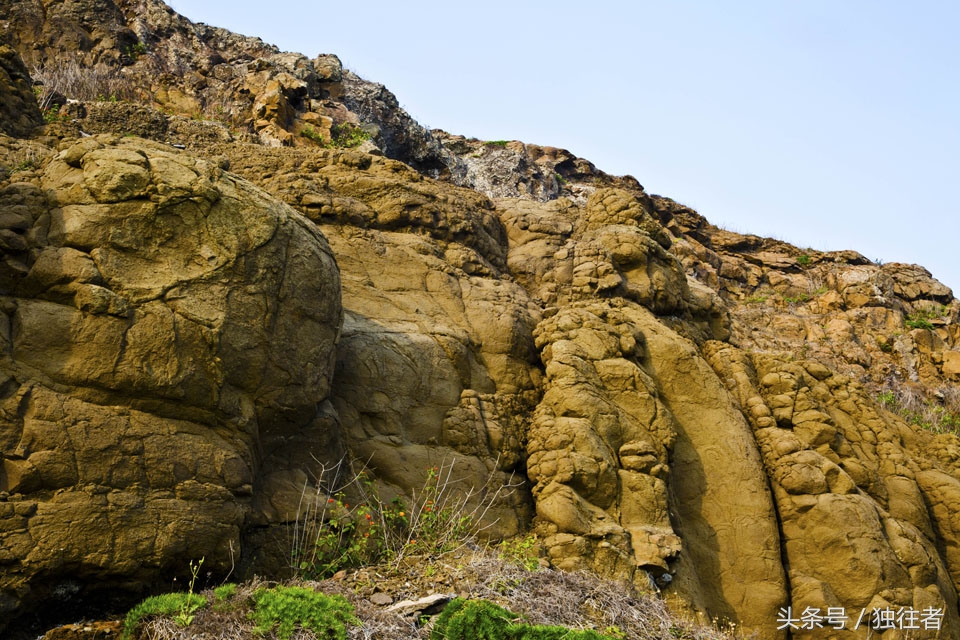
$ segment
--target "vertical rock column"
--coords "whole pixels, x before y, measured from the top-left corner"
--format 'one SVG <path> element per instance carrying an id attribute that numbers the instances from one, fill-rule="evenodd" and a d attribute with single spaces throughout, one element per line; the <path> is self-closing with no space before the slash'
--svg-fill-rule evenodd
<path id="1" fill-rule="evenodd" d="M 850 619 L 838 638 L 868 638 L 865 623 L 856 633 L 851 629 L 863 611 L 868 621 L 874 609 L 925 611 L 931 607 L 943 612 L 942 631 L 920 629 L 918 637 L 957 637 L 956 591 L 938 551 L 938 538 L 951 532 L 931 518 L 926 504 L 932 503 L 936 515 L 940 496 L 925 497 L 923 480 L 935 474 L 946 480 L 947 493 L 955 495 L 956 479 L 935 469 L 935 462 L 923 459 L 909 441 L 917 434 L 880 413 L 859 385 L 813 361 L 795 362 L 769 355 L 749 355 L 728 344 L 708 343 L 704 349 L 710 362 L 733 393 L 753 427 L 776 500 L 790 585 L 790 599 L 795 619 L 807 608 L 825 613 L 830 608 L 843 608 Z M 819 638 L 823 630 L 794 630 L 793 638 Z"/>
<path id="2" fill-rule="evenodd" d="M 552 561 L 563 569 L 591 568 L 605 575 L 632 579 L 638 567 L 665 583 L 670 579 L 671 564 L 680 550 L 680 541 L 670 524 L 666 479 L 669 474 L 668 458 L 674 437 L 674 421 L 659 399 L 655 384 L 639 364 L 644 355 L 643 336 L 624 314 L 604 302 L 567 307 L 540 323 L 535 334 L 546 369 L 545 392 L 528 435 L 528 475 L 533 482 L 539 525 Z"/>

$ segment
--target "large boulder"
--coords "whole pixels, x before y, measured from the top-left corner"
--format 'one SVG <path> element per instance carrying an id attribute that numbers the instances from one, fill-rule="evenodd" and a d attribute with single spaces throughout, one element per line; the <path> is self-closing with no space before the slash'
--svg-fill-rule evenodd
<path id="1" fill-rule="evenodd" d="M 330 242 L 341 270 L 345 320 L 337 354 L 335 382 L 331 397 L 346 447 L 380 482 L 384 496 L 421 492 L 429 468 L 453 466 L 452 485 L 482 496 L 485 482 L 494 491 L 516 484 L 485 507 L 489 535 L 512 535 L 526 528 L 531 516 L 529 493 L 524 487 L 524 438 L 530 415 L 538 399 L 541 373 L 532 334 L 541 314 L 523 287 L 505 277 L 506 243 L 504 230 L 489 200 L 476 192 L 427 179 L 399 162 L 354 151 L 316 151 L 223 146 L 210 150 L 228 155 L 232 169 L 259 182 L 316 222 Z"/>
<path id="2" fill-rule="evenodd" d="M 0 290 L 0 602 L 4 624 L 32 603 L 56 598 L 69 608 L 71 596 L 89 604 L 96 596 L 121 592 L 128 598 L 185 570 L 190 560 L 206 557 L 204 568 L 223 575 L 244 558 L 244 531 L 250 524 L 269 525 L 277 516 L 262 493 L 263 460 L 285 444 L 317 429 L 330 388 L 341 318 L 339 274 L 328 244 L 313 224 L 245 181 L 226 174 L 216 165 L 143 140 L 102 136 L 68 145 L 44 168 L 39 187 L 18 183 L 5 188 L 1 216 L 16 214 L 27 221 L 16 229 L 23 270 Z"/>

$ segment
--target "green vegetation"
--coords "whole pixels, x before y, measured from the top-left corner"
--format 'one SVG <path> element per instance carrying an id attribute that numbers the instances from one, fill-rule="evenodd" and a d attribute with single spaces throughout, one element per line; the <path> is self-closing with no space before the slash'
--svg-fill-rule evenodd
<path id="1" fill-rule="evenodd" d="M 558 173 L 555 173 L 555 178 L 560 185 L 566 185 L 568 184 L 568 180 Z"/>
<path id="2" fill-rule="evenodd" d="M 258 634 L 267 634 L 276 627 L 277 637 L 281 640 L 288 640 L 292 635 L 296 626 L 313 631 L 321 638 L 333 640 L 347 640 L 347 625 L 360 625 L 360 621 L 355 617 L 353 607 L 341 596 L 329 596 L 305 587 L 289 586 L 278 586 L 271 589 L 263 589 L 254 593 L 253 598 L 255 605 L 250 617 L 256 624 L 254 632 Z"/>
<path id="3" fill-rule="evenodd" d="M 146 600 L 131 611 L 124 637 L 176 640 L 184 638 L 252 638 L 279 639 L 405 638 L 412 640 L 474 638 L 503 638 L 507 640 L 616 640 L 678 637 L 705 640 L 734 640 L 733 629 L 708 628 L 673 616 L 658 596 L 641 593 L 628 584 L 610 582 L 584 573 L 568 573 L 539 566 L 532 570 L 509 557 L 498 547 L 461 548 L 432 560 L 416 555 L 403 564 L 382 564 L 370 566 L 319 582 L 265 583 L 257 579 L 236 585 L 225 584 L 198 594 L 168 594 Z M 377 590 L 398 597 L 426 592 L 440 583 L 475 595 L 469 600 L 454 600 L 447 610 L 434 616 L 423 616 L 416 627 L 403 613 L 370 607 L 369 595 Z M 192 610 L 193 620 L 186 629 L 176 620 L 183 610 Z M 526 537 L 515 545 L 521 549 L 532 548 L 534 537 Z"/>
<path id="4" fill-rule="evenodd" d="M 614 636 L 604 635 L 592 630 L 578 630 L 565 627 L 548 625 L 531 625 L 516 621 L 520 616 L 487 600 L 468 600 L 457 598 L 447 605 L 436 621 L 430 636 L 430 640 L 614 640 Z"/>
<path id="5" fill-rule="evenodd" d="M 488 508 L 508 487 L 488 487 L 487 498 L 469 508 L 474 491 L 456 491 L 452 464 L 427 469 L 426 481 L 408 508 L 399 497 L 385 502 L 365 472 L 357 473 L 350 482 L 326 498 L 319 487 L 315 495 L 305 497 L 301 504 L 307 505 L 298 516 L 291 553 L 291 566 L 298 575 L 312 579 L 323 579 L 343 570 L 382 562 L 393 563 L 408 555 L 434 557 L 456 549 L 471 540 L 477 525 Z M 348 492 L 355 494 L 355 502 L 351 505 Z"/>
<path id="6" fill-rule="evenodd" d="M 188 626 L 196 612 L 207 605 L 206 598 L 198 594 L 180 592 L 164 594 L 147 598 L 129 611 L 125 619 L 124 628 L 120 640 L 128 640 L 133 637 L 133 633 L 144 618 L 151 616 L 165 616 L 174 618 L 180 626 Z M 185 625 L 180 623 L 186 621 Z"/>
<path id="7" fill-rule="evenodd" d="M 331 141 L 329 146 L 336 148 L 353 148 L 361 145 L 362 143 L 371 138 L 370 134 L 359 126 L 347 123 L 331 126 Z"/>
<path id="8" fill-rule="evenodd" d="M 216 602 L 223 602 L 233 597 L 237 589 L 237 585 L 234 583 L 228 583 L 217 587 L 213 590 Z"/>
<path id="9" fill-rule="evenodd" d="M 936 399 L 927 398 L 911 387 L 886 388 L 876 396 L 877 402 L 886 409 L 896 414 L 909 424 L 938 433 L 952 433 L 960 435 L 960 390 L 952 387 L 940 388 Z"/>
<path id="10" fill-rule="evenodd" d="M 22 160 L 13 168 L 12 173 L 23 171 L 27 171 L 36 168 L 37 164 L 35 159 L 31 158 L 27 158 Z"/>
<path id="11" fill-rule="evenodd" d="M 907 327 L 911 329 L 934 329 L 931 320 L 941 318 L 946 315 L 947 311 L 946 307 L 939 305 L 929 307 L 921 308 L 908 315 L 904 322 Z"/>
<path id="12" fill-rule="evenodd" d="M 326 142 L 321 134 L 315 129 L 309 125 L 305 125 L 301 131 L 301 135 L 313 141 L 322 146 L 326 145 Z"/>
<path id="13" fill-rule="evenodd" d="M 744 302 L 747 304 L 761 304 L 765 302 L 769 299 L 769 294 L 761 294 L 760 295 L 756 295 L 746 299 Z"/>
<path id="14" fill-rule="evenodd" d="M 148 51 L 146 44 L 142 42 L 138 41 L 138 42 L 124 49 L 124 53 L 129 57 L 134 60 L 138 59 L 142 55 L 146 54 Z"/>
<path id="15" fill-rule="evenodd" d="M 51 123 L 63 121 L 66 118 L 60 114 L 60 105 L 55 103 L 54 102 L 41 111 L 45 122 L 47 123 Z"/>
<path id="16" fill-rule="evenodd" d="M 377 563 L 388 557 L 393 539 L 399 535 L 406 522 L 406 514 L 401 503 L 381 504 L 377 500 L 351 507 L 344 492 L 340 491 L 335 496 L 328 499 L 327 504 L 315 522 L 307 523 L 304 529 L 310 531 L 311 540 L 305 546 L 294 550 L 294 566 L 302 576 L 314 579 L 322 579 L 331 576 L 341 570 Z"/>
<path id="17" fill-rule="evenodd" d="M 131 637 L 142 618 L 149 616 L 171 616 L 179 627 L 188 627 L 193 621 L 197 612 L 208 604 L 206 597 L 194 593 L 195 583 L 204 560 L 202 556 L 198 562 L 190 561 L 189 565 L 191 576 L 189 583 L 188 592 L 165 594 L 148 598 L 132 609 L 127 614 L 121 639 L 125 640 Z"/>
<path id="18" fill-rule="evenodd" d="M 504 486 L 490 485 L 483 491 L 484 499 L 471 501 L 472 492 L 459 490 L 452 463 L 428 469 L 425 485 L 404 503 L 400 499 L 382 500 L 365 472 L 341 474 L 339 465 L 320 474 L 350 478 L 332 495 L 319 487 L 317 495 L 305 492 L 302 501 L 321 508 L 302 511 L 294 535 L 294 559 L 305 563 L 302 577 L 337 576 L 319 582 L 266 584 L 257 580 L 241 584 L 224 584 L 195 595 L 193 591 L 203 561 L 191 562 L 189 593 L 165 594 L 144 600 L 128 614 L 123 636 L 170 640 L 185 637 L 222 637 L 226 629 L 238 637 L 261 637 L 284 640 L 296 637 L 341 640 L 351 637 L 463 640 L 622 640 L 626 638 L 670 637 L 670 628 L 704 640 L 731 640 L 734 634 L 685 622 L 671 615 L 661 599 L 624 584 L 608 582 L 586 574 L 572 574 L 541 567 L 539 539 L 532 533 L 485 547 L 473 544 L 481 522 Z M 471 600 L 453 600 L 430 624 L 427 615 L 416 628 L 400 612 L 370 611 L 367 599 L 373 589 L 395 594 L 428 590 L 440 582 L 474 594 Z M 468 510 L 467 502 L 480 504 Z"/>
<path id="19" fill-rule="evenodd" d="M 927 318 L 911 314 L 905 321 L 906 326 L 911 329 L 924 329 L 929 330 L 933 329 L 933 325 Z"/>
<path id="20" fill-rule="evenodd" d="M 491 602 L 484 600 L 467 600 L 458 597 L 447 605 L 437 619 L 430 636 L 430 640 L 498 640 L 509 637 L 504 631 L 512 625 L 517 615 Z"/>
<path id="21" fill-rule="evenodd" d="M 792 304 L 797 304 L 806 302 L 810 300 L 810 295 L 805 293 L 801 293 L 794 297 L 784 297 L 783 299 L 785 303 Z"/>
<path id="22" fill-rule="evenodd" d="M 484 142 L 485 145 L 491 147 L 496 147 L 505 148 L 510 142 L 506 140 L 495 140 L 493 141 L 488 141 Z"/>
<path id="23" fill-rule="evenodd" d="M 366 141 L 371 139 L 371 135 L 360 126 L 348 123 L 334 124 L 331 128 L 329 142 L 324 138 L 323 134 L 310 125 L 305 125 L 301 131 L 301 135 L 325 148 L 332 149 L 346 149 L 358 147 Z"/>
<path id="24" fill-rule="evenodd" d="M 534 533 L 527 536 L 520 536 L 510 539 L 502 541 L 498 546 L 499 555 L 503 560 L 516 563 L 529 571 L 536 571 L 540 565 L 539 553 L 540 547 L 538 538 Z"/>
<path id="25" fill-rule="evenodd" d="M 804 267 L 808 266 L 811 262 L 811 258 L 808 254 L 804 253 L 797 257 L 797 262 L 800 266 Z"/>

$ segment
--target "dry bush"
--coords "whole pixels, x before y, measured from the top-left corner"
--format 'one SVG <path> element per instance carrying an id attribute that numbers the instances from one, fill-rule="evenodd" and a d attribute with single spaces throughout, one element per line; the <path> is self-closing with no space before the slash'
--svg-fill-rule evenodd
<path id="1" fill-rule="evenodd" d="M 37 66 L 32 69 L 31 76 L 40 86 L 38 101 L 41 111 L 46 112 L 56 103 L 58 96 L 79 101 L 116 100 L 130 101 L 135 99 L 136 92 L 132 82 L 117 69 L 101 64 L 90 67 L 83 66 L 75 59 L 58 61 Z"/>
<path id="2" fill-rule="evenodd" d="M 458 594 L 494 602 L 520 615 L 529 624 L 558 625 L 576 629 L 593 629 L 614 637 L 635 640 L 731 640 L 748 637 L 735 633 L 733 629 L 719 630 L 683 620 L 672 614 L 657 595 L 640 593 L 630 585 L 601 579 L 591 574 L 566 572 L 544 568 L 532 571 L 488 547 L 471 552 L 451 553 L 438 559 L 450 572 L 448 586 Z M 430 634 L 430 621 L 421 624 L 415 617 L 405 617 L 372 603 L 364 593 L 370 579 L 379 575 L 377 590 L 383 589 L 396 600 L 419 598 L 437 589 L 438 585 L 424 571 L 428 563 L 422 561 L 409 571 L 399 571 L 393 566 L 368 567 L 340 579 L 291 583 L 333 595 L 343 596 L 353 607 L 363 625 L 347 627 L 350 640 L 426 640 Z M 189 627 L 179 627 L 170 618 L 155 618 L 144 621 L 137 640 L 181 640 L 201 638 L 208 640 L 236 640 L 253 637 L 253 623 L 248 617 L 254 591 L 276 585 L 256 580 L 238 586 L 228 599 L 217 602 L 212 589 L 202 592 L 209 604 L 198 612 Z M 293 640 L 323 640 L 311 632 L 300 629 L 293 636 Z M 270 640 L 276 635 L 269 632 L 264 638 Z"/>
<path id="3" fill-rule="evenodd" d="M 364 468 L 357 473 L 349 462 L 342 461 L 331 467 L 323 467 L 317 479 L 304 485 L 292 534 L 290 565 L 295 575 L 314 578 L 328 577 L 338 571 L 388 561 L 398 566 L 406 556 L 441 555 L 470 544 L 488 528 L 496 524 L 487 518 L 491 508 L 518 488 L 510 477 L 506 482 L 498 482 L 499 476 L 491 473 L 479 487 L 454 474 L 456 460 L 426 470 L 426 478 L 422 487 L 414 492 L 408 503 L 398 498 L 388 501 L 382 498 L 378 488 Z"/>
<path id="4" fill-rule="evenodd" d="M 471 596 L 493 601 L 523 616 L 524 620 L 532 624 L 558 625 L 580 629 L 593 629 L 616 636 L 639 640 L 682 638 L 693 640 L 731 640 L 736 637 L 731 631 L 724 631 L 681 620 L 667 609 L 665 602 L 654 594 L 639 593 L 632 585 L 606 580 L 591 574 L 545 569 L 531 571 L 486 551 L 475 556 L 468 569 L 478 580 Z"/>
<path id="5" fill-rule="evenodd" d="M 944 385 L 929 393 L 919 385 L 908 383 L 898 383 L 894 380 L 889 380 L 876 397 L 880 405 L 896 414 L 909 424 L 938 433 L 952 433 L 960 435 L 960 388 L 954 385 Z"/>

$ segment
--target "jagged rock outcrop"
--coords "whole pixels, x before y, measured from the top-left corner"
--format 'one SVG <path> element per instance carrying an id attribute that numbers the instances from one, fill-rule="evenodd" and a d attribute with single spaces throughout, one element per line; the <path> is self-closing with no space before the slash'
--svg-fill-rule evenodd
<path id="1" fill-rule="evenodd" d="M 43 123 L 43 119 L 32 90 L 32 84 L 26 68 L 14 49 L 6 45 L 0 38 L 0 131 L 10 136 L 26 136 L 35 127 Z"/>
<path id="2" fill-rule="evenodd" d="M 54 65 L 60 50 L 126 84 L 118 102 L 63 95 L 59 115 L 33 140 L 0 140 L 0 482 L 0 626 L 54 594 L 68 604 L 104 590 L 146 591 L 203 554 L 212 572 L 282 569 L 289 560 L 284 528 L 296 519 L 303 492 L 321 498 L 334 487 L 324 473 L 348 456 L 366 464 L 386 499 L 418 490 L 428 468 L 456 460 L 454 478 L 465 485 L 512 485 L 487 511 L 492 536 L 535 530 L 554 566 L 592 570 L 662 591 L 677 607 L 774 638 L 820 637 L 778 628 L 780 608 L 942 610 L 942 637 L 960 638 L 957 591 L 960 581 L 960 439 L 945 425 L 939 434 L 876 403 L 877 392 L 906 389 L 931 412 L 960 422 L 960 301 L 920 266 L 873 263 L 854 251 L 822 252 L 718 229 L 688 207 L 649 193 L 631 176 L 612 177 L 564 150 L 516 142 L 484 142 L 420 127 L 385 87 L 354 76 L 332 54 L 309 58 L 179 17 L 158 0 L 98 2 L 95 15 L 78 3 L 3 0 L 6 38 L 31 65 Z M 350 125 L 371 137 L 358 149 L 332 148 L 338 127 Z M 867 637 L 865 629 L 836 637 Z"/>
<path id="3" fill-rule="evenodd" d="M 734 316 L 732 341 L 746 350 L 790 352 L 800 357 L 812 357 L 841 372 L 880 386 L 914 382 L 932 390 L 957 381 L 960 362 L 960 306 L 949 288 L 937 281 L 922 267 L 897 263 L 876 264 L 854 251 L 822 252 L 794 247 L 784 242 L 733 233 L 714 227 L 694 212 L 664 198 L 655 198 L 657 210 L 672 215 L 683 235 L 675 242 L 673 252 L 680 257 L 688 274 L 712 288 L 724 300 Z"/>

